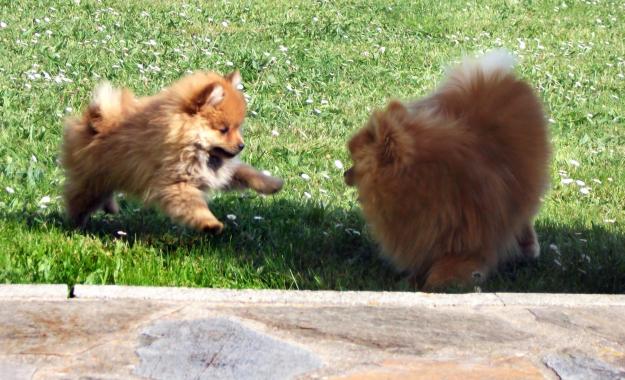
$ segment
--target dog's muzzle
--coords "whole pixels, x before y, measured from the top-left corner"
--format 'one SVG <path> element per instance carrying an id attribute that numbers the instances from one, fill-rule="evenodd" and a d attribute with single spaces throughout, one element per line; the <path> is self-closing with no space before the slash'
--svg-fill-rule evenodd
<path id="1" fill-rule="evenodd" d="M 232 158 L 239 154 L 242 150 L 243 148 L 239 147 L 236 151 L 232 151 L 219 147 L 215 147 L 210 150 L 208 154 L 216 156 L 226 159 Z"/>

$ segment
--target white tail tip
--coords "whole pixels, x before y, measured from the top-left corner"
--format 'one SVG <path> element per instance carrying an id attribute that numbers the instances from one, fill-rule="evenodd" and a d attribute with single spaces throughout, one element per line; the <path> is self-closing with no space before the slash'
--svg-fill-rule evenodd
<path id="1" fill-rule="evenodd" d="M 481 57 L 477 58 L 476 63 L 482 70 L 485 73 L 492 73 L 497 71 L 501 71 L 508 73 L 512 71 L 517 62 L 517 57 L 510 52 L 504 49 L 499 49 L 488 52 Z"/>
<path id="2" fill-rule="evenodd" d="M 469 57 L 465 58 L 460 64 L 455 67 L 452 67 L 450 72 L 455 72 L 466 78 L 472 78 L 478 70 L 485 75 L 489 76 L 495 73 L 502 73 L 506 74 L 511 73 L 517 62 L 517 57 L 505 49 L 499 49 L 497 50 L 493 50 L 477 58 Z"/>
<path id="3" fill-rule="evenodd" d="M 99 107 L 103 112 L 110 111 L 115 111 L 119 109 L 122 96 L 122 92 L 119 88 L 115 88 L 108 82 L 103 82 L 97 86 L 93 93 L 91 104 Z"/>

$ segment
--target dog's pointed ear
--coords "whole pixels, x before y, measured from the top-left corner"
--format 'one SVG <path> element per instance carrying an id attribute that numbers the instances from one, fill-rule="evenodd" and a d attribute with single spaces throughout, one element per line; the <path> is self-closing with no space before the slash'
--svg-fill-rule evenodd
<path id="1" fill-rule="evenodd" d="M 240 89 L 240 87 L 242 82 L 242 78 L 240 73 L 237 69 L 226 76 L 226 78 L 232 85 L 235 89 Z"/>
<path id="2" fill-rule="evenodd" d="M 205 106 L 215 107 L 223 100 L 224 96 L 224 89 L 220 84 L 216 83 L 211 83 L 198 92 L 192 100 L 191 108 L 189 113 L 196 113 Z"/>
<path id="3" fill-rule="evenodd" d="M 385 110 L 376 112 L 372 117 L 376 138 L 379 144 L 380 150 L 380 161 L 384 164 L 389 164 L 399 162 L 404 152 L 404 147 L 406 143 L 406 137 L 403 128 L 403 124 L 407 116 L 407 111 L 404 105 L 398 101 L 392 101 Z"/>

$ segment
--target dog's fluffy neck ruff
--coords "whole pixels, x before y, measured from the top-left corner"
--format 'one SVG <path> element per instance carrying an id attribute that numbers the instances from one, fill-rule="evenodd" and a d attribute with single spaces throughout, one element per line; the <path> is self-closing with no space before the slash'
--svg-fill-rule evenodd
<path id="1" fill-rule="evenodd" d="M 214 171 L 216 171 L 220 169 L 224 164 L 225 159 L 214 154 L 211 155 L 209 152 L 209 156 L 207 160 L 207 164 L 208 168 Z"/>
<path id="2" fill-rule="evenodd" d="M 197 151 L 197 158 L 199 162 L 199 168 L 190 173 L 194 178 L 200 182 L 200 187 L 204 190 L 217 190 L 225 188 L 230 182 L 238 165 L 240 164 L 238 157 L 226 158 L 213 154 L 203 150 Z"/>

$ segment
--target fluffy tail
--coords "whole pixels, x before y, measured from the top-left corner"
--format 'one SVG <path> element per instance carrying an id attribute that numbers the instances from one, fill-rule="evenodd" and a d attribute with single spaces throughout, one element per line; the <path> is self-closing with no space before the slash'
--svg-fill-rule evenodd
<path id="1" fill-rule="evenodd" d="M 433 103 L 439 114 L 453 121 L 459 121 L 463 127 L 457 129 L 457 134 L 464 133 L 468 135 L 461 140 L 473 139 L 475 146 L 482 150 L 486 158 L 501 162 L 509 159 L 516 162 L 507 162 L 509 168 L 527 164 L 528 168 L 535 162 L 544 163 L 544 157 L 549 150 L 547 136 L 546 119 L 540 99 L 529 84 L 516 76 L 513 71 L 514 64 L 516 60 L 513 55 L 503 50 L 497 50 L 478 58 L 467 58 L 450 71 L 447 78 L 435 93 L 428 101 Z M 495 157 L 493 152 L 502 152 L 507 149 L 509 154 Z M 525 158 L 532 162 L 525 163 Z"/>
<path id="2" fill-rule="evenodd" d="M 129 91 L 125 89 L 115 88 L 108 82 L 103 82 L 94 91 L 91 102 L 86 111 L 84 117 L 88 127 L 92 129 L 96 133 L 103 133 L 114 129 L 120 125 L 124 115 L 128 113 L 135 101 L 133 94 Z"/>
<path id="3" fill-rule="evenodd" d="M 516 61 L 516 57 L 505 50 L 495 50 L 477 58 L 466 58 L 449 72 L 447 79 L 439 89 L 435 95 L 443 107 L 454 116 L 463 118 L 474 128 L 492 131 L 493 126 L 509 126 L 518 122 L 534 123 L 543 124 L 544 117 L 540 103 L 530 86 L 525 82 L 516 77 L 513 71 Z M 518 128 L 521 132 L 525 128 Z"/>
<path id="4" fill-rule="evenodd" d="M 72 162 L 79 160 L 81 153 L 93 140 L 97 135 L 108 132 L 120 126 L 124 117 L 130 112 L 135 109 L 137 102 L 134 96 L 129 90 L 124 89 L 114 88 L 109 82 L 103 82 L 93 92 L 92 99 L 89 105 L 81 117 L 73 117 L 66 119 L 63 142 L 62 156 L 62 160 L 66 166 L 72 166 Z"/>
<path id="5" fill-rule="evenodd" d="M 436 93 L 435 98 L 438 107 L 445 114 L 462 121 L 462 125 L 468 126 L 463 129 L 479 142 L 478 146 L 486 152 L 489 159 L 503 163 L 519 172 L 528 172 L 541 173 L 535 177 L 542 180 L 549 150 L 546 119 L 540 99 L 529 84 L 516 76 L 513 71 L 514 64 L 516 60 L 513 55 L 503 50 L 497 50 L 476 59 L 466 59 L 451 71 L 446 81 Z M 508 152 L 495 157 L 493 152 Z"/>

